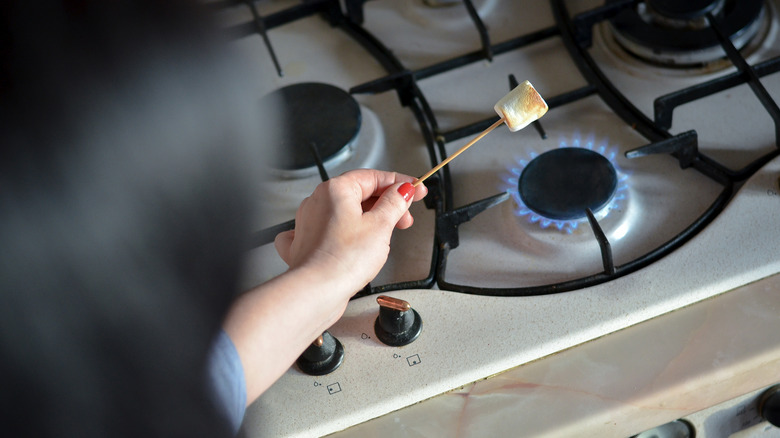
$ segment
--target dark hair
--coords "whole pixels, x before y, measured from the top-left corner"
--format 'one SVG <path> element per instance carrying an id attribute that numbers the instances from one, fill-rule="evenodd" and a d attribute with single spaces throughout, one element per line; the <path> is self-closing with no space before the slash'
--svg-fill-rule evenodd
<path id="1" fill-rule="evenodd" d="M 205 391 L 203 364 L 211 340 L 235 292 L 250 217 L 252 148 L 251 103 L 242 98 L 241 75 L 204 14 L 189 2 L 156 0 L 136 1 L 91 0 L 48 2 L 21 0 L 0 5 L 0 256 L 0 423 L 6 436 L 77 436 L 81 437 L 218 436 L 226 431 Z"/>

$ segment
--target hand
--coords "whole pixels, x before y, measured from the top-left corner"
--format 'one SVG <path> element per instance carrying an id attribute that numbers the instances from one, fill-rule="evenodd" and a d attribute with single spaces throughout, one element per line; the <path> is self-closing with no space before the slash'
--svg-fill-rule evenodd
<path id="1" fill-rule="evenodd" d="M 387 260 L 393 228 L 406 229 L 414 223 L 408 209 L 412 202 L 421 200 L 428 193 L 424 185 L 418 186 L 408 201 L 397 190 L 402 184 L 414 182 L 415 178 L 408 175 L 365 169 L 347 172 L 320 184 L 311 196 L 304 200 L 297 211 L 295 229 L 278 235 L 274 243 L 278 252 L 291 269 L 311 269 L 331 278 L 340 279 L 348 298 L 372 280 Z"/>
<path id="2" fill-rule="evenodd" d="M 304 200 L 297 211 L 295 230 L 279 234 L 275 242 L 276 250 L 290 267 L 288 271 L 239 296 L 229 311 L 223 326 L 236 347 L 242 362 L 247 386 L 247 400 L 250 404 L 283 373 L 312 341 L 341 317 L 351 296 L 374 278 L 387 259 L 391 235 L 394 228 L 408 228 L 414 221 L 408 210 L 411 202 L 422 199 L 428 192 L 422 185 L 406 200 L 397 189 L 415 180 L 411 176 L 372 170 L 354 170 L 320 184 L 311 196 Z"/>

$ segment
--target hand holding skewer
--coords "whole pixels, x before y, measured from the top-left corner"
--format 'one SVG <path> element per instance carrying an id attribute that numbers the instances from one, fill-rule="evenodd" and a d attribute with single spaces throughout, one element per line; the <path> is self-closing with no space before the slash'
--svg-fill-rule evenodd
<path id="1" fill-rule="evenodd" d="M 501 124 L 505 123 L 511 132 L 516 132 L 544 115 L 548 111 L 548 106 L 544 100 L 534 88 L 530 82 L 526 80 L 511 91 L 495 104 L 494 109 L 501 118 L 469 142 L 418 179 L 412 185 L 416 187 L 432 175 Z"/>

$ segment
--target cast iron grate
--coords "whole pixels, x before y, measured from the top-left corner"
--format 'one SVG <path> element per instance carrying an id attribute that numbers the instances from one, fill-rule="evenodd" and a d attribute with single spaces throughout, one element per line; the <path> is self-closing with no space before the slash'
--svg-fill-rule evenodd
<path id="1" fill-rule="evenodd" d="M 649 265 L 675 250 L 699 232 L 723 210 L 735 192 L 735 188 L 779 153 L 777 148 L 761 156 L 740 169 L 730 169 L 700 151 L 696 132 L 692 130 L 675 135 L 670 133 L 674 111 L 678 106 L 747 83 L 775 123 L 776 145 L 780 144 L 780 110 L 761 82 L 760 78 L 780 71 L 780 56 L 751 66 L 723 35 L 715 18 L 707 16 L 712 29 L 737 71 L 656 98 L 654 121 L 644 115 L 609 81 L 588 53 L 592 40 L 593 27 L 624 9 L 636 6 L 642 0 L 623 0 L 615 1 L 571 17 L 563 0 L 550 0 L 556 25 L 500 42 L 492 42 L 489 33 L 470 0 L 464 0 L 464 12 L 471 18 L 482 48 L 414 71 L 410 70 L 378 39 L 362 26 L 365 0 L 345 0 L 345 11 L 337 0 L 305 0 L 298 6 L 263 17 L 258 14 L 250 0 L 247 4 L 253 11 L 253 21 L 233 27 L 228 31 L 238 38 L 257 34 L 261 36 L 281 74 L 267 31 L 291 21 L 318 13 L 336 29 L 345 32 L 365 48 L 387 71 L 386 75 L 366 83 L 353 86 L 349 91 L 353 94 L 396 91 L 402 105 L 411 110 L 420 126 L 432 167 L 446 156 L 445 144 L 479 133 L 497 120 L 495 116 L 447 131 L 441 130 L 434 113 L 417 84 L 420 80 L 478 62 L 552 38 L 560 38 L 587 85 L 546 99 L 551 110 L 596 94 L 626 123 L 645 137 L 649 144 L 625 153 L 629 159 L 654 154 L 668 154 L 676 158 L 682 170 L 694 169 L 722 186 L 722 190 L 705 212 L 674 237 L 642 256 L 622 265 L 614 265 L 610 244 L 591 211 L 587 214 L 596 241 L 601 249 L 604 271 L 565 282 L 529 287 L 489 288 L 451 283 L 446 279 L 447 255 L 459 246 L 458 227 L 482 212 L 509 199 L 508 193 L 500 193 L 461 207 L 452 206 L 452 181 L 447 166 L 425 183 L 430 192 L 425 205 L 436 213 L 436 226 L 430 272 L 425 279 L 384 285 L 369 285 L 355 297 L 407 288 L 430 288 L 435 284 L 444 290 L 473 294 L 497 296 L 528 296 L 558 293 L 596 285 L 630 273 Z M 278 232 L 293 228 L 294 220 L 257 232 L 253 244 L 257 246 L 270 243 Z M 217 2 L 218 7 L 242 4 L 241 0 Z M 535 122 L 534 126 L 542 138 L 546 137 L 542 123 Z M 508 71 L 509 89 L 518 82 Z M 318 164 L 323 180 L 328 177 L 319 159 Z"/>

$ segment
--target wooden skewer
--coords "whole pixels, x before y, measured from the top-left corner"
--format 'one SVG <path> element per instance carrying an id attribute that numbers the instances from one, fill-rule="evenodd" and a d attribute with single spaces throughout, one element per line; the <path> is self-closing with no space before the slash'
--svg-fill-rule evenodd
<path id="1" fill-rule="evenodd" d="M 455 152 L 415 181 L 412 186 L 416 187 L 426 179 L 432 175 L 478 141 L 494 129 L 503 124 L 505 120 L 504 118 L 500 118 L 499 120 L 489 127 L 468 143 Z"/>

